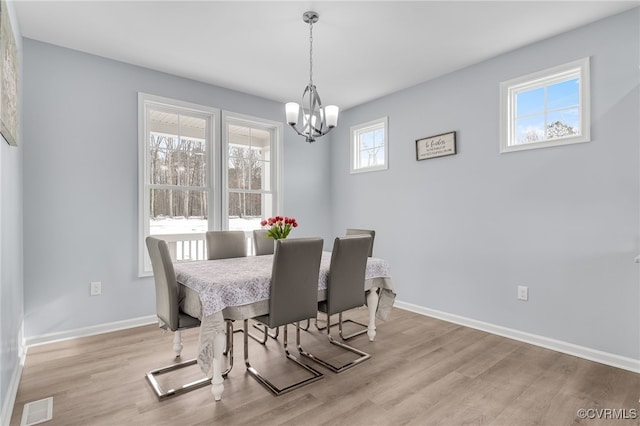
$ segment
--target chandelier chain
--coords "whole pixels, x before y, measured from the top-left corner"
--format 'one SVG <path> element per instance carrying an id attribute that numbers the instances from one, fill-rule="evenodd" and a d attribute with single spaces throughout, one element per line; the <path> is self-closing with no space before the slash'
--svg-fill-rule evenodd
<path id="1" fill-rule="evenodd" d="M 313 21 L 309 21 L 310 34 L 309 38 L 310 46 L 310 85 L 313 85 L 313 33 L 312 35 L 313 27 Z"/>

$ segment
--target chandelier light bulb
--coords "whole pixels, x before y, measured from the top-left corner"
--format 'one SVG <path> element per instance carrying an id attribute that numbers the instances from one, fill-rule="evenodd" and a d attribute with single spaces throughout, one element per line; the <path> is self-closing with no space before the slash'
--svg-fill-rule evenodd
<path id="1" fill-rule="evenodd" d="M 299 104 L 294 102 L 290 102 L 285 105 L 287 123 L 290 125 L 295 125 L 298 121 L 299 112 L 300 108 Z"/>

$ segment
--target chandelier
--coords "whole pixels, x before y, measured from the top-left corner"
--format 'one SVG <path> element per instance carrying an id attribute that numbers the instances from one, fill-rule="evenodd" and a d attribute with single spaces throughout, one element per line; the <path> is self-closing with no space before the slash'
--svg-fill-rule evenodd
<path id="1" fill-rule="evenodd" d="M 287 123 L 295 130 L 298 135 L 305 137 L 305 142 L 313 142 L 319 137 L 323 136 L 333 129 L 337 124 L 339 109 L 336 105 L 330 105 L 323 107 L 321 100 L 313 81 L 313 24 L 317 22 L 319 18 L 318 13 L 311 11 L 303 13 L 303 21 L 309 24 L 310 62 L 309 83 L 304 90 L 302 97 L 302 108 L 297 102 L 290 102 L 285 105 Z M 302 110 L 302 116 L 301 131 L 298 127 L 299 116 Z"/>

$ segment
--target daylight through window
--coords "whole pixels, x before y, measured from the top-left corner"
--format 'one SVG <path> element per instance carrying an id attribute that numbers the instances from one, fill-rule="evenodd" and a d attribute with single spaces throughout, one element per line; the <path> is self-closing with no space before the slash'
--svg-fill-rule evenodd
<path id="1" fill-rule="evenodd" d="M 273 122 L 266 120 L 225 112 L 223 120 L 225 129 L 223 150 L 226 154 L 226 169 L 227 214 L 226 218 L 228 229 L 249 231 L 261 228 L 260 221 L 276 214 L 279 191 L 277 183 L 279 179 L 277 175 L 278 141 L 282 132 L 282 123 Z"/>
<path id="2" fill-rule="evenodd" d="M 589 141 L 589 58 L 580 60 L 508 81 L 501 84 L 502 121 L 501 144 L 501 152 L 535 148 Z"/>
<path id="3" fill-rule="evenodd" d="M 388 140 L 387 131 L 388 123 L 387 116 L 383 118 L 351 127 L 351 173 L 356 173 L 388 169 Z"/>

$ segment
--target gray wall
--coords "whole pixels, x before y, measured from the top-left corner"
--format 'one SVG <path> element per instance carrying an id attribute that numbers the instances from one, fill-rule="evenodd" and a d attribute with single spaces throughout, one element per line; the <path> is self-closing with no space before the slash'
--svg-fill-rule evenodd
<path id="1" fill-rule="evenodd" d="M 334 133 L 321 142 L 309 146 L 288 129 L 285 136 L 285 214 L 296 216 L 302 224 L 295 235 L 322 235 L 328 239 L 350 227 L 371 227 L 377 230 L 375 253 L 390 262 L 399 300 L 636 359 L 640 358 L 638 270 L 633 260 L 639 252 L 639 180 L 638 9 L 528 47 L 344 112 Z M 33 337 L 154 314 L 152 279 L 137 279 L 137 91 L 142 91 L 274 120 L 282 120 L 283 105 L 255 97 L 34 41 L 24 39 L 23 143 L 19 149 L 2 146 L 0 214 L 2 249 L 2 397 L 18 359 L 15 348 L 21 320 L 22 270 L 24 274 L 24 336 Z M 498 151 L 498 82 L 584 56 L 592 57 L 592 143 L 500 155 Z M 389 171 L 349 176 L 348 131 L 351 125 L 389 115 L 391 152 Z M 458 131 L 458 154 L 451 157 L 415 162 L 415 139 L 452 130 Z M 530 286 L 530 300 L 522 303 L 514 299 L 517 284 Z M 89 297 L 89 281 L 103 281 L 103 296 Z M 24 270 L 20 251 L 24 224 Z"/>
<path id="2" fill-rule="evenodd" d="M 24 251 L 25 337 L 30 337 L 147 316 L 156 313 L 152 278 L 138 279 L 137 274 L 138 220 L 137 95 L 140 91 L 282 122 L 284 105 L 252 96 L 34 41 L 24 39 L 24 128 Z M 330 226 L 325 219 L 329 214 L 329 145 L 320 143 L 309 146 L 288 128 L 285 132 L 284 163 L 284 214 L 296 217 L 300 224 L 295 236 L 326 235 Z M 102 296 L 89 297 L 90 281 L 102 281 Z"/>
<path id="3" fill-rule="evenodd" d="M 1 343 L 0 362 L 0 406 L 3 410 L 0 414 L 0 423 L 7 415 L 4 410 L 11 410 L 4 404 L 9 404 L 13 397 L 9 389 L 19 368 L 22 351 L 23 289 L 23 261 L 22 206 L 23 187 L 22 180 L 22 164 L 23 150 L 21 144 L 16 147 L 10 146 L 0 136 L 0 339 Z M 22 53 L 22 42 L 13 3 L 6 3 L 16 41 L 19 59 Z"/>
<path id="4" fill-rule="evenodd" d="M 371 227 L 377 230 L 374 254 L 389 260 L 399 301 L 640 360 L 640 305 L 638 265 L 634 264 L 639 239 L 639 13 L 637 9 L 541 42 L 346 111 L 333 135 L 332 176 L 334 234 L 348 227 Z M 591 56 L 592 142 L 580 144 L 499 155 L 499 82 L 586 56 Z M 349 175 L 349 126 L 384 116 L 389 116 L 389 171 Z M 456 130 L 458 155 L 416 162 L 415 139 Z M 529 302 L 516 301 L 516 285 L 529 286 Z"/>

